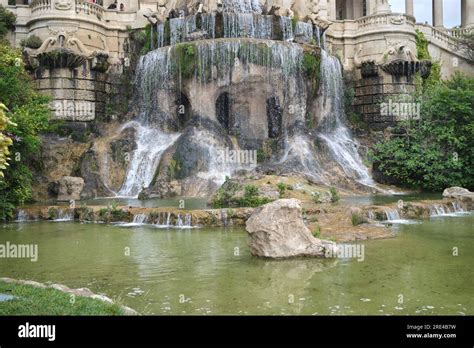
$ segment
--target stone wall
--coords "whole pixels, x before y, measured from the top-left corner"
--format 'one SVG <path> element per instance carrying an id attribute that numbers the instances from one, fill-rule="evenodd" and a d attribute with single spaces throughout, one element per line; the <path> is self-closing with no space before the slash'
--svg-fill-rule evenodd
<path id="1" fill-rule="evenodd" d="M 106 73 L 91 70 L 88 61 L 78 68 L 69 68 L 51 69 L 37 68 L 35 75 L 37 87 L 40 92 L 52 97 L 53 118 L 58 119 L 74 121 L 93 121 L 96 117 L 100 118 L 104 116 L 105 110 L 106 94 L 110 87 L 108 82 Z"/>
<path id="2" fill-rule="evenodd" d="M 386 73 L 376 66 L 369 67 L 371 68 L 364 67 L 357 69 L 355 73 L 356 77 L 354 84 L 355 95 L 353 103 L 356 112 L 363 116 L 363 120 L 368 124 L 371 129 L 382 129 L 402 119 L 399 115 L 393 115 L 390 111 L 381 113 L 382 102 L 389 106 L 390 101 L 395 102 L 407 101 L 406 99 L 415 91 L 414 76 L 394 76 Z"/>

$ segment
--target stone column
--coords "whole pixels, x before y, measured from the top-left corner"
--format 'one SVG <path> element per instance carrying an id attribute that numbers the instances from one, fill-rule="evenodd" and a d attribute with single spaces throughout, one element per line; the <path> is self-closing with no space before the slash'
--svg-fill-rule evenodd
<path id="1" fill-rule="evenodd" d="M 354 19 L 354 5 L 353 1 L 347 1 L 345 2 L 346 6 L 346 18 L 344 19 Z"/>
<path id="2" fill-rule="evenodd" d="M 336 0 L 328 0 L 328 18 L 333 21 L 337 19 L 337 15 Z"/>
<path id="3" fill-rule="evenodd" d="M 461 26 L 464 28 L 472 26 L 474 26 L 474 0 L 461 0 Z"/>
<path id="4" fill-rule="evenodd" d="M 363 17 L 363 1 L 365 0 L 354 0 L 353 3 L 353 9 L 354 19 L 357 19 Z"/>
<path id="5" fill-rule="evenodd" d="M 436 27 L 443 27 L 443 0 L 433 0 L 432 2 L 433 22 L 433 26 Z"/>
<path id="6" fill-rule="evenodd" d="M 367 0 L 367 16 L 375 14 L 376 10 L 376 0 Z"/>
<path id="7" fill-rule="evenodd" d="M 414 9 L 413 0 L 405 0 L 405 12 L 407 15 L 414 16 Z"/>

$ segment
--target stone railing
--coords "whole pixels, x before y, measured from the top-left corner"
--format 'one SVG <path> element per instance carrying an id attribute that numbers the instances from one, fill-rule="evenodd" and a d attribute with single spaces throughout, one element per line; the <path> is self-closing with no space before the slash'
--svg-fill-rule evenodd
<path id="1" fill-rule="evenodd" d="M 31 8 L 31 19 L 40 19 L 37 17 L 44 17 L 46 16 L 71 18 L 71 14 L 75 13 L 81 17 L 85 17 L 90 20 L 99 21 L 103 21 L 105 11 L 103 7 L 94 3 L 89 2 L 86 0 L 76 0 L 69 2 L 60 2 L 57 0 L 33 0 L 30 6 Z"/>
<path id="2" fill-rule="evenodd" d="M 354 21 L 358 24 L 358 29 L 368 30 L 366 29 L 376 29 L 384 25 L 400 25 L 407 24 L 411 26 L 415 26 L 415 18 L 411 16 L 403 14 L 391 13 L 384 14 L 374 15 L 363 17 Z"/>
<path id="3" fill-rule="evenodd" d="M 472 30 L 472 28 L 452 28 L 454 29 L 449 29 L 446 31 L 449 36 L 456 38 L 460 38 L 467 34 L 469 34 Z"/>
<path id="4" fill-rule="evenodd" d="M 103 7 L 93 3 L 89 2 L 86 0 L 75 0 L 75 9 L 77 14 L 83 14 L 97 17 L 97 19 L 102 20 L 104 17 L 104 9 Z"/>
<path id="5" fill-rule="evenodd" d="M 451 47 L 456 44 L 456 41 L 455 36 L 450 35 L 447 31 L 441 30 L 430 26 L 431 30 L 431 38 L 443 44 L 447 47 Z"/>
<path id="6" fill-rule="evenodd" d="M 33 2 L 31 4 L 31 8 L 32 14 L 36 15 L 39 14 L 46 12 L 50 12 L 53 8 L 52 7 L 52 1 L 50 0 L 33 0 Z"/>

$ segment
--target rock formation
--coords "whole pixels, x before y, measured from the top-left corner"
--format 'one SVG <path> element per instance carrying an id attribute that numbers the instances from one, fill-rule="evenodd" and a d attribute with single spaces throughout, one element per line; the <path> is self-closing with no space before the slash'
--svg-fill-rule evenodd
<path id="1" fill-rule="evenodd" d="M 335 251 L 336 246 L 333 242 L 321 240 L 313 237 L 310 231 L 304 223 L 300 201 L 295 199 L 281 199 L 263 206 L 255 211 L 246 223 L 246 229 L 249 234 L 249 243 L 252 255 L 271 258 L 284 258 L 302 256 L 324 257 L 327 250 Z"/>
<path id="2" fill-rule="evenodd" d="M 59 186 L 58 201 L 63 201 L 78 200 L 81 198 L 81 194 L 84 187 L 84 181 L 82 177 L 78 177 L 64 176 L 59 182 Z"/>

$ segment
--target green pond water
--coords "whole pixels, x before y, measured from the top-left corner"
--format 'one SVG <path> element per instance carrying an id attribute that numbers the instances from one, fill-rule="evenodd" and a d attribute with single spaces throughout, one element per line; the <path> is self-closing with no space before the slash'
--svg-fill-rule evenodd
<path id="1" fill-rule="evenodd" d="M 396 238 L 363 242 L 366 257 L 362 262 L 352 259 L 299 259 L 275 261 L 251 257 L 246 242 L 246 232 L 242 229 L 160 229 L 147 226 L 127 228 L 112 225 L 48 222 L 13 223 L 0 226 L 0 243 L 38 244 L 39 256 L 37 263 L 24 259 L 0 259 L 0 276 L 61 283 L 71 287 L 87 287 L 94 291 L 115 298 L 144 314 L 181 314 L 185 315 L 216 314 L 286 314 L 352 315 L 363 314 L 387 315 L 426 314 L 474 315 L 474 215 L 460 217 L 439 217 L 425 220 L 418 224 L 392 226 L 397 234 Z M 453 256 L 455 246 L 459 255 Z"/>

